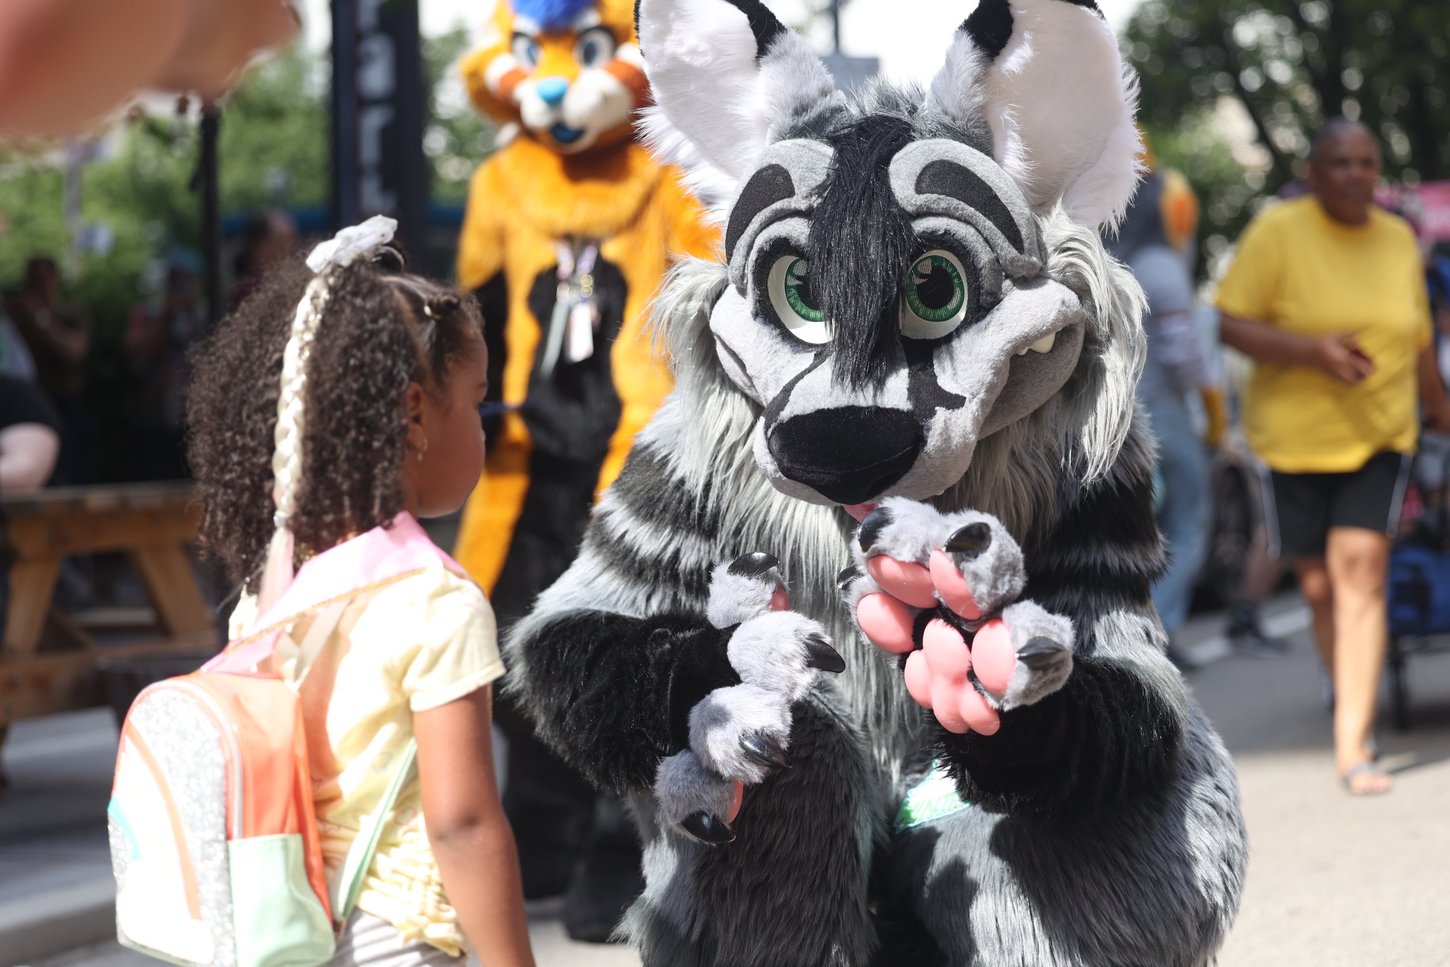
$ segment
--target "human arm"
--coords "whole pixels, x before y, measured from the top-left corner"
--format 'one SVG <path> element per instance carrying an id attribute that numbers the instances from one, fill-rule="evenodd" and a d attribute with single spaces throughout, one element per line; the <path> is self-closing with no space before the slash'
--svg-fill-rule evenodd
<path id="1" fill-rule="evenodd" d="M 49 479 L 54 469 L 59 449 L 59 437 L 51 427 L 36 423 L 20 423 L 0 429 L 0 491 L 9 494 L 22 493 L 41 489 Z"/>
<path id="2" fill-rule="evenodd" d="M 47 483 L 54 469 L 59 450 L 58 417 L 50 403 L 35 385 L 24 380 L 0 375 L 0 490 L 9 494 L 37 490 Z"/>
<path id="3" fill-rule="evenodd" d="M 1433 342 L 1420 351 L 1417 368 L 1418 393 L 1427 428 L 1440 433 L 1450 433 L 1450 400 L 1447 396 L 1446 389 L 1438 369 L 1435 347 Z"/>
<path id="4" fill-rule="evenodd" d="M 1244 353 L 1259 362 L 1305 367 L 1318 369 L 1346 383 L 1356 383 L 1374 372 L 1374 362 L 1364 353 L 1355 334 L 1349 332 L 1313 338 L 1287 332 L 1259 321 L 1240 317 L 1225 311 L 1221 315 L 1221 340 L 1227 345 Z"/>
<path id="5" fill-rule="evenodd" d="M 533 966 L 516 845 L 496 785 L 491 740 L 491 687 L 485 686 L 456 700 L 415 714 L 412 722 L 417 740 L 421 802 L 429 839 L 448 896 L 471 946 L 485 967 Z"/>

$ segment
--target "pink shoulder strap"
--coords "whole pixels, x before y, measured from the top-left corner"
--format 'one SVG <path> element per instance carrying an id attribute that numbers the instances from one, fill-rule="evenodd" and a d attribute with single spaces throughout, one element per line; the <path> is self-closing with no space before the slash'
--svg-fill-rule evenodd
<path id="1" fill-rule="evenodd" d="M 254 669 L 270 655 L 288 618 L 308 611 L 316 605 L 423 568 L 441 565 L 462 576 L 467 576 L 463 568 L 429 538 L 414 516 L 403 511 L 387 527 L 377 527 L 305 561 L 284 593 L 267 612 L 257 617 L 245 637 L 203 666 L 203 671 L 238 672 Z M 274 628 L 253 638 L 249 636 Z"/>

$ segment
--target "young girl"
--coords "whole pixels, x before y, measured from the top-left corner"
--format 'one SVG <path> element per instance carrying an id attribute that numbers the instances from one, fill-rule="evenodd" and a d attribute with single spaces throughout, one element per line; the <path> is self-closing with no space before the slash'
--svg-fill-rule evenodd
<path id="1" fill-rule="evenodd" d="M 473 300 L 402 271 L 402 259 L 377 236 L 321 266 L 318 276 L 299 263 L 276 269 L 199 352 L 190 402 L 190 460 L 205 500 L 202 541 L 246 593 L 233 618 L 234 634 L 246 630 L 284 590 L 384 548 L 425 562 L 353 594 L 310 665 L 279 665 L 301 693 L 323 854 L 335 899 L 343 858 L 391 779 L 389 766 L 416 737 L 418 775 L 404 785 L 381 834 L 333 964 L 462 964 L 465 944 L 489 967 L 532 965 L 515 845 L 496 789 L 490 741 L 490 683 L 502 673 L 491 608 L 480 591 L 426 537 L 416 519 L 458 510 L 483 469 L 484 443 L 478 411 L 486 389 L 486 352 Z"/>

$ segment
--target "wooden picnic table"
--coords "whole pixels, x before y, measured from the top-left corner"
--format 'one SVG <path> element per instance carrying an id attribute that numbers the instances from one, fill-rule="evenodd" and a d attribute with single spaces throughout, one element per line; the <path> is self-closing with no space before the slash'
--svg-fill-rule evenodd
<path id="1" fill-rule="evenodd" d="M 178 482 L 49 489 L 26 495 L 0 497 L 9 552 L 9 603 L 0 650 L 0 731 L 10 721 L 103 703 L 97 664 L 104 659 L 141 655 L 183 654 L 218 646 L 215 618 L 204 597 L 186 549 L 196 538 L 201 512 L 190 483 Z M 53 598 L 63 562 L 68 556 L 102 552 L 123 552 L 138 572 L 154 612 L 160 635 L 148 645 L 100 646 L 86 628 L 56 608 Z"/>

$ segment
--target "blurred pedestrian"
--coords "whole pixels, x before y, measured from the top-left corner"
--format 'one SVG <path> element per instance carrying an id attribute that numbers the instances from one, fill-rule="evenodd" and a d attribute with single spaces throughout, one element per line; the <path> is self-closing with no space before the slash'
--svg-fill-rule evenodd
<path id="1" fill-rule="evenodd" d="M 50 404 L 38 387 L 26 380 L 0 375 L 0 495 L 30 493 L 42 487 L 51 479 L 59 452 L 58 418 Z M 7 544 L 0 540 L 0 630 L 5 629 L 8 619 L 10 550 Z M 0 763 L 0 795 L 8 788 L 8 778 Z M 9 728 L 0 723 L 0 751 Z M 4 509 L 0 503 L 0 535 L 5 531 Z"/>
<path id="2" fill-rule="evenodd" d="M 1427 430 L 1421 434 L 1419 455 L 1416 468 L 1416 479 L 1427 511 L 1442 528 L 1449 522 L 1444 520 L 1447 469 L 1450 469 L 1450 435 Z M 1450 382 L 1450 253 L 1432 252 L 1427 260 L 1426 275 L 1434 327 L 1433 345 L 1439 374 L 1443 382 Z"/>
<path id="3" fill-rule="evenodd" d="M 1150 155 L 1145 159 L 1151 168 L 1110 245 L 1114 254 L 1128 265 L 1147 296 L 1147 357 L 1136 395 L 1148 417 L 1157 446 L 1156 516 L 1169 555 L 1168 568 L 1152 588 L 1153 601 L 1169 639 L 1169 658 L 1184 671 L 1195 664 L 1175 643 L 1175 636 L 1185 622 L 1206 547 L 1211 515 L 1208 454 L 1194 422 L 1193 401 L 1202 399 L 1209 417 L 1209 435 L 1221 438 L 1224 421 L 1223 401 L 1200 329 L 1190 261 L 1198 222 L 1198 201 L 1187 181 L 1176 170 L 1156 168 Z"/>
<path id="4" fill-rule="evenodd" d="M 161 302 L 154 306 L 141 305 L 133 309 L 126 333 L 126 351 L 133 370 L 141 382 L 136 431 L 135 465 L 139 480 L 172 480 L 186 477 L 183 449 L 184 401 L 190 371 L 188 355 L 193 345 L 205 335 L 207 317 L 201 293 L 201 259 L 192 252 L 179 251 L 170 255 Z"/>
<path id="5" fill-rule="evenodd" d="M 282 210 L 271 210 L 249 217 L 243 232 L 240 247 L 233 261 L 233 284 L 227 299 L 228 312 L 235 311 L 269 268 L 296 254 L 300 242 L 294 219 Z"/>
<path id="6" fill-rule="evenodd" d="M 21 285 L 5 294 L 4 306 L 34 360 L 38 381 L 60 415 L 62 447 L 58 470 L 63 483 L 74 485 L 89 482 L 92 444 L 92 420 L 85 401 L 86 361 L 91 345 L 90 325 L 83 315 L 64 302 L 59 267 L 50 256 L 33 256 L 27 262 Z"/>
<path id="7" fill-rule="evenodd" d="M 1309 160 L 1308 195 L 1275 205 L 1255 219 L 1245 232 L 1218 295 L 1223 341 L 1256 360 L 1244 403 L 1245 426 L 1252 448 L 1270 467 L 1274 514 L 1271 529 L 1282 556 L 1293 562 L 1299 586 L 1312 611 L 1316 644 L 1335 685 L 1334 738 L 1336 765 L 1344 787 L 1353 795 L 1385 793 L 1393 779 L 1375 761 L 1372 735 L 1378 686 L 1387 644 L 1386 583 L 1388 555 L 1418 431 L 1417 396 L 1431 427 L 1450 430 L 1450 410 L 1430 346 L 1430 321 L 1419 248 L 1409 226 L 1372 203 L 1381 165 L 1379 146 L 1364 125 L 1341 118 L 1330 121 L 1313 139 Z"/>

